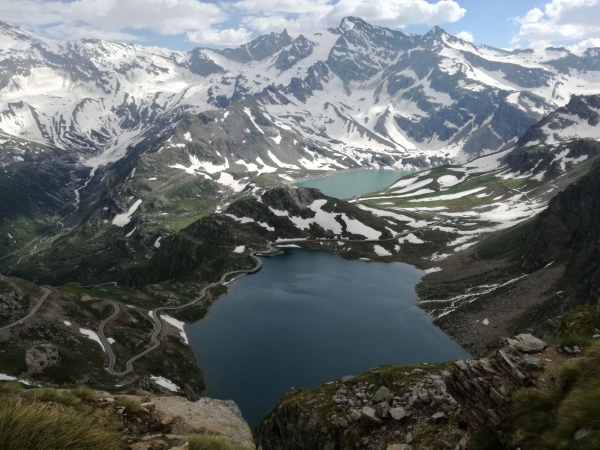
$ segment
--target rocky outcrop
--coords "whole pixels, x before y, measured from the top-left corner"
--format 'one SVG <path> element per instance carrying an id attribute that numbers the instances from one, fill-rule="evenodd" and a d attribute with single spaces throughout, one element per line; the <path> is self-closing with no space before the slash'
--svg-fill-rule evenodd
<path id="1" fill-rule="evenodd" d="M 529 334 L 524 334 L 506 340 L 506 345 L 488 358 L 456 361 L 445 382 L 449 392 L 462 407 L 464 418 L 469 426 L 469 439 L 478 430 L 485 428 L 491 431 L 502 445 L 508 445 L 506 427 L 513 393 L 524 388 L 535 387 L 542 388 L 544 382 L 549 382 L 551 377 L 544 372 L 546 365 L 557 358 L 557 350 L 551 349 L 545 354 L 546 345 L 543 341 Z M 470 443 L 466 444 L 470 449 Z"/>
<path id="2" fill-rule="evenodd" d="M 243 418 L 239 408 L 236 403 L 230 400 L 226 401 L 208 398 L 202 398 L 194 403 L 180 397 L 158 397 L 151 400 L 155 407 L 155 413 L 163 423 L 171 424 L 173 434 L 184 435 L 192 433 L 203 433 L 219 435 L 227 438 L 230 442 L 241 445 L 252 446 L 252 436 L 250 428 Z"/>
<path id="3" fill-rule="evenodd" d="M 28 305 L 27 302 L 27 295 L 24 290 L 19 287 L 8 278 L 0 275 L 0 326 L 7 324 L 15 320 L 20 316 L 24 315 Z"/>
<path id="4" fill-rule="evenodd" d="M 243 418 L 239 409 L 235 402 L 205 398 L 192 402 L 180 397 L 132 396 L 126 396 L 139 402 L 141 406 L 141 410 L 139 414 L 143 415 L 144 426 L 136 419 L 131 421 L 136 440 L 146 444 L 151 441 L 155 442 L 172 440 L 176 437 L 182 438 L 187 435 L 194 434 L 206 434 L 220 437 L 233 444 L 253 449 L 254 445 L 250 428 Z M 113 396 L 105 392 L 97 392 L 97 398 L 100 405 L 118 405 L 122 396 Z M 128 415 L 127 409 L 117 409 L 118 414 Z M 126 417 L 123 422 L 127 424 L 130 418 Z"/>
<path id="5" fill-rule="evenodd" d="M 524 388 L 535 388 L 546 391 L 554 387 L 554 375 L 557 366 L 569 357 L 568 352 L 547 347 L 545 342 L 529 334 L 522 334 L 505 341 L 505 345 L 490 357 L 460 361 L 434 366 L 427 365 L 396 367 L 380 367 L 357 377 L 346 377 L 312 390 L 295 389 L 288 393 L 257 427 L 255 439 L 258 450 L 344 450 L 348 449 L 425 450 L 439 449 L 470 450 L 474 433 L 482 428 L 488 429 L 500 443 L 508 448 L 507 423 L 513 393 Z"/>
<path id="6" fill-rule="evenodd" d="M 413 448 L 464 448 L 463 444 L 466 440 L 466 432 L 462 422 L 461 408 L 446 390 L 444 377 L 451 375 L 444 370 L 445 366 L 420 365 L 393 368 L 387 367 L 372 370 L 358 377 L 346 377 L 313 390 L 296 389 L 289 392 L 258 426 L 255 435 L 256 446 L 262 450 L 305 450 L 372 449 L 409 450 Z"/>

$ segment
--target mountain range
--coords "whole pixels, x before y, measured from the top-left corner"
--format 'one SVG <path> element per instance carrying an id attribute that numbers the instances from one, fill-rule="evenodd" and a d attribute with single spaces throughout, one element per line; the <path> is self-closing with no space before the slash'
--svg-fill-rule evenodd
<path id="1" fill-rule="evenodd" d="M 270 128 L 267 132 L 277 159 L 301 169 L 388 166 L 400 168 L 467 160 L 511 145 L 532 124 L 546 114 L 567 103 L 571 96 L 600 91 L 600 51 L 594 48 L 577 55 L 565 48 L 510 51 L 469 44 L 437 27 L 421 36 L 371 25 L 359 18 L 347 17 L 335 28 L 293 37 L 285 31 L 262 36 L 240 47 L 224 49 L 197 48 L 187 53 L 91 39 L 60 42 L 41 38 L 3 22 L 0 26 L 0 131 L 32 141 L 73 151 L 86 166 L 93 167 L 120 159 L 131 145 L 169 129 L 185 117 L 208 111 L 228 111 L 231 104 L 244 103 Z M 243 159 L 246 164 L 228 161 L 237 171 L 252 171 L 248 164 L 277 167 L 277 161 L 262 154 L 263 165 L 254 158 Z M 311 149 L 327 158 L 320 160 Z M 285 152 L 275 150 L 283 144 Z"/>

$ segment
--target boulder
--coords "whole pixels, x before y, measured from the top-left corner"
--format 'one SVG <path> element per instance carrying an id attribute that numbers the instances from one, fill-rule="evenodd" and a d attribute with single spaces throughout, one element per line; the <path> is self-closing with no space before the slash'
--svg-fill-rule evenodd
<path id="1" fill-rule="evenodd" d="M 530 334 L 520 334 L 515 337 L 514 340 L 510 340 L 510 344 L 518 351 L 522 353 L 538 353 L 543 351 L 546 347 L 546 343 Z"/>
<path id="2" fill-rule="evenodd" d="M 49 368 L 54 367 L 60 364 L 60 355 L 57 347 L 52 344 L 47 343 L 43 344 L 39 344 L 29 348 L 26 352 L 25 359 L 29 373 L 34 374 L 40 373 Z"/>
<path id="3" fill-rule="evenodd" d="M 437 412 L 432 416 L 432 420 L 435 422 L 439 422 L 445 420 L 446 418 L 446 414 L 443 412 Z"/>
<path id="4" fill-rule="evenodd" d="M 363 407 L 361 414 L 361 419 L 362 419 L 367 422 L 376 423 L 381 423 L 381 419 L 378 417 L 375 409 L 371 407 L 365 406 L 367 407 Z"/>
<path id="5" fill-rule="evenodd" d="M 371 400 L 375 403 L 379 403 L 388 399 L 391 397 L 391 393 L 389 389 L 383 386 L 379 388 L 379 389 Z"/>
<path id="6" fill-rule="evenodd" d="M 403 407 L 398 407 L 390 410 L 389 412 L 391 416 L 394 420 L 399 421 L 405 418 L 406 416 L 406 412 Z"/>
<path id="7" fill-rule="evenodd" d="M 580 428 L 574 435 L 574 440 L 579 441 L 589 436 L 592 432 L 590 429 L 586 428 Z"/>

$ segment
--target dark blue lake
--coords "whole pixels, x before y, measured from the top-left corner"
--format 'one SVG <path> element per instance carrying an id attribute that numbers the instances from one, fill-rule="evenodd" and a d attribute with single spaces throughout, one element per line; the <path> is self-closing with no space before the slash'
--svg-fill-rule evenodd
<path id="1" fill-rule="evenodd" d="M 423 275 L 422 271 L 403 263 L 367 263 L 360 261 L 348 261 L 332 253 L 297 249 L 286 249 L 283 255 L 263 259 L 263 269 L 256 274 L 243 277 L 230 285 L 230 293 L 211 306 L 208 316 L 197 323 L 186 326 L 186 332 L 207 385 L 207 396 L 220 399 L 233 399 L 238 405 L 252 429 L 291 387 L 311 388 L 346 375 L 356 375 L 379 365 L 399 365 L 422 362 L 434 363 L 468 357 L 469 354 L 432 324 L 432 318 L 416 306 L 415 286 Z"/>

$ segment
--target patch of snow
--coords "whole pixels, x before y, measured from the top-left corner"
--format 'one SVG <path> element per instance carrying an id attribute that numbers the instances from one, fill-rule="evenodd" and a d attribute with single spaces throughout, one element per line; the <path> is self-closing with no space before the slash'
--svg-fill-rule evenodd
<path id="1" fill-rule="evenodd" d="M 151 376 L 150 378 L 157 384 L 173 392 L 180 392 L 180 389 L 176 384 L 169 380 L 163 377 L 157 376 Z"/>
<path id="2" fill-rule="evenodd" d="M 134 203 L 129 209 L 126 213 L 116 215 L 112 222 L 112 224 L 119 227 L 123 227 L 129 223 L 131 217 L 135 212 L 138 208 L 142 202 L 142 199 L 137 199 Z"/>
<path id="3" fill-rule="evenodd" d="M 246 107 L 245 107 L 243 111 L 250 119 L 252 123 L 259 132 L 264 135 L 265 134 L 263 130 L 256 124 L 254 116 L 253 116 L 251 111 L 250 108 Z"/>
<path id="4" fill-rule="evenodd" d="M 232 251 L 235 253 L 243 253 L 245 249 L 245 246 L 243 245 L 239 246 L 238 246 Z"/>
<path id="5" fill-rule="evenodd" d="M 422 244 L 426 242 L 422 240 L 416 236 L 412 233 L 409 233 L 408 235 L 398 238 L 398 242 L 401 244 L 405 242 L 407 242 L 415 244 Z"/>
<path id="6" fill-rule="evenodd" d="M 180 330 L 180 334 L 185 344 L 189 344 L 189 342 L 186 334 L 184 328 L 185 323 L 165 314 L 162 314 L 160 317 L 166 322 L 178 329 Z"/>
<path id="7" fill-rule="evenodd" d="M 435 268 L 431 268 L 424 270 L 425 274 L 429 274 L 438 272 L 442 271 L 442 269 L 438 267 L 433 267 Z"/>
<path id="8" fill-rule="evenodd" d="M 29 382 L 21 379 L 17 379 L 17 378 L 12 376 L 0 373 L 0 381 L 17 381 L 23 384 L 27 385 L 31 385 L 33 384 Z"/>
<path id="9" fill-rule="evenodd" d="M 456 176 L 452 175 L 445 175 L 438 178 L 437 181 L 441 188 L 444 189 L 451 187 L 459 183 L 461 181 Z"/>
<path id="10" fill-rule="evenodd" d="M 486 187 L 481 187 L 469 190 L 460 192 L 459 193 L 442 195 L 435 197 L 430 197 L 426 198 L 409 200 L 409 202 L 423 202 L 444 201 L 451 200 L 460 198 L 468 196 L 486 189 Z"/>
<path id="11" fill-rule="evenodd" d="M 104 352 L 106 352 L 106 350 L 100 338 L 97 333 L 92 330 L 87 329 L 83 328 L 80 328 L 79 331 L 80 333 L 88 338 L 97 342 L 101 347 Z"/>
<path id="12" fill-rule="evenodd" d="M 392 254 L 387 250 L 383 247 L 379 245 L 374 245 L 374 252 L 379 256 L 391 256 Z"/>

